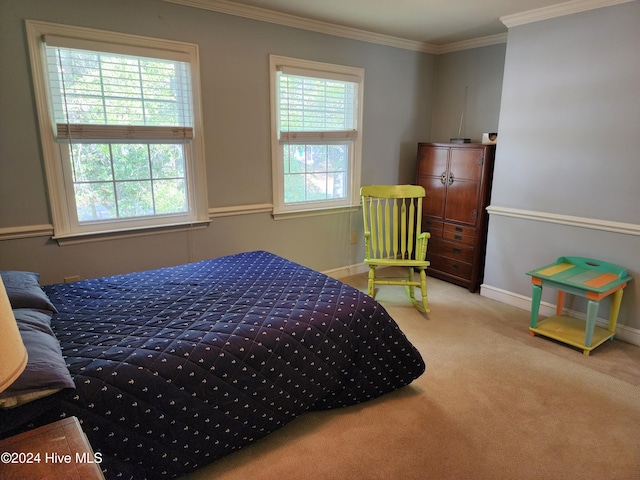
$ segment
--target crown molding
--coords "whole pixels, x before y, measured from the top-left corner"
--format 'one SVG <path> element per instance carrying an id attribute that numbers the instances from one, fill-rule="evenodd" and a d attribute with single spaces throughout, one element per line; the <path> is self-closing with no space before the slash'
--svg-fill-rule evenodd
<path id="1" fill-rule="evenodd" d="M 183 5 L 285 26 L 387 46 L 437 55 L 498 44 L 507 42 L 507 33 L 493 35 L 469 40 L 442 45 L 438 45 L 415 41 L 311 19 L 253 6 L 243 5 L 227 0 L 162 0 L 168 3 Z M 500 21 L 508 28 L 525 24 L 586 11 L 630 2 L 636 0 L 572 0 L 564 3 L 500 17 Z"/>
<path id="2" fill-rule="evenodd" d="M 243 5 L 226 0 L 163 0 L 163 1 L 217 12 L 306 30 L 357 40 L 409 50 L 427 53 L 436 54 L 438 47 L 430 44 L 372 32 L 315 20 L 258 7 Z"/>
<path id="3" fill-rule="evenodd" d="M 500 17 L 500 21 L 509 28 L 526 24 L 581 12 L 630 2 L 635 0 L 572 0 L 567 2 L 559 4 L 505 16 Z"/>
<path id="4" fill-rule="evenodd" d="M 493 35 L 447 44 L 436 47 L 435 53 L 439 55 L 448 53 L 493 45 L 507 43 L 507 33 L 502 33 Z"/>

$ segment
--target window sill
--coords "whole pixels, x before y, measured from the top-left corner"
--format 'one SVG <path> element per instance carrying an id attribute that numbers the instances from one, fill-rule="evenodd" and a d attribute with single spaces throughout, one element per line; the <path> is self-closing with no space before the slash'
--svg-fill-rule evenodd
<path id="1" fill-rule="evenodd" d="M 145 236 L 177 231 L 182 231 L 205 228 L 209 225 L 210 221 L 206 220 L 204 221 L 195 221 L 186 223 L 166 225 L 159 225 L 129 229 L 95 232 L 87 232 L 70 234 L 56 235 L 52 236 L 52 239 L 56 240 L 60 246 L 73 245 L 77 244 L 118 239 Z"/>
<path id="2" fill-rule="evenodd" d="M 289 212 L 273 212 L 272 216 L 274 220 L 285 220 L 306 217 L 344 213 L 356 211 L 360 208 L 357 204 L 350 206 L 333 207 L 321 208 L 317 208 L 306 210 L 300 210 Z"/>

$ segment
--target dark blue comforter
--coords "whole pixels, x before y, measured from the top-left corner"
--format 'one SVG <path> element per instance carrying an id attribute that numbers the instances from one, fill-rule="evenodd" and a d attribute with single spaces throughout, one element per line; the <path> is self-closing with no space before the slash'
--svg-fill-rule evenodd
<path id="1" fill-rule="evenodd" d="M 45 287 L 45 291 L 59 311 L 51 321 L 77 389 L 49 414 L 50 419 L 73 415 L 78 416 L 93 447 L 103 458 L 102 466 L 107 478 L 171 478 L 195 469 L 277 430 L 305 411 L 341 407 L 369 400 L 410 383 L 424 372 L 424 361 L 383 307 L 367 295 L 328 276 L 266 252 L 252 252 L 174 267 Z"/>

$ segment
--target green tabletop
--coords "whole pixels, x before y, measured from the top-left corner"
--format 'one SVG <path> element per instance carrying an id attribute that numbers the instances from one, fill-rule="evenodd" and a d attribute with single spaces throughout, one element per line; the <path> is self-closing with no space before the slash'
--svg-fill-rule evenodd
<path id="1" fill-rule="evenodd" d="M 551 281 L 561 285 L 571 286 L 577 289 L 599 293 L 604 293 L 625 283 L 632 279 L 624 268 L 613 264 L 590 258 L 581 257 L 561 256 L 554 263 L 526 272 L 532 277 Z"/>

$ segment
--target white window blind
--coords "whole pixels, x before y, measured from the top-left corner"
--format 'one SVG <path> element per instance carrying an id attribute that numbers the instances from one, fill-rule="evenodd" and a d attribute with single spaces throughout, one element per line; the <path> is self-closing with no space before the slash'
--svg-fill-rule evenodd
<path id="1" fill-rule="evenodd" d="M 279 99 L 280 139 L 286 141 L 296 139 L 302 142 L 306 138 L 342 139 L 347 138 L 354 138 L 356 134 L 356 100 L 358 84 L 354 82 L 334 79 L 295 75 L 286 73 L 286 69 L 281 69 L 278 76 L 279 86 Z M 321 132 L 325 135 L 312 135 Z"/>
<path id="2" fill-rule="evenodd" d="M 112 139 L 168 139 L 192 138 L 193 114 L 189 64 L 185 62 L 62 47 L 47 45 L 47 60 L 51 97 L 58 138 L 63 139 L 75 138 L 79 140 Z M 112 126 L 129 126 L 118 129 Z"/>

